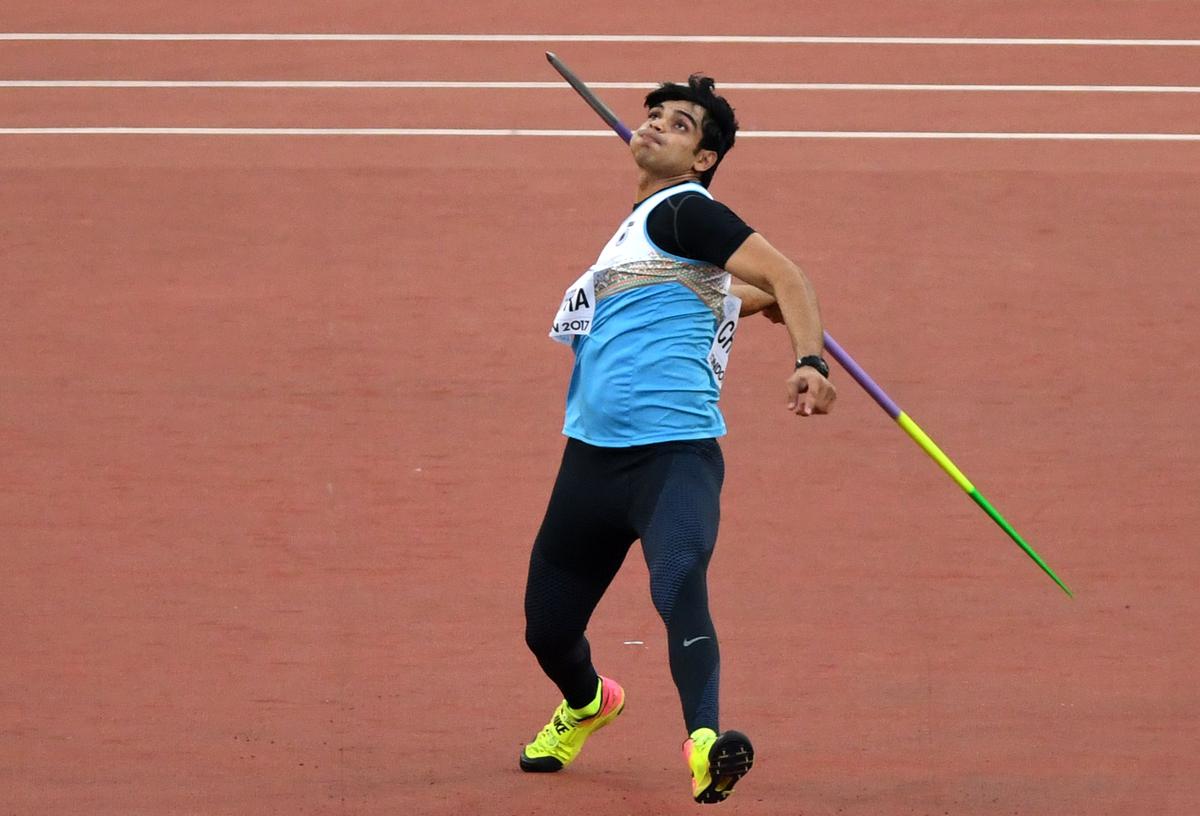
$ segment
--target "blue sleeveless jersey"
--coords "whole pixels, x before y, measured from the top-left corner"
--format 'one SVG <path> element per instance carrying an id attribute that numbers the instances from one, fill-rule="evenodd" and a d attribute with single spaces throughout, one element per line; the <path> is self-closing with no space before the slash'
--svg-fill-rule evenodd
<path id="1" fill-rule="evenodd" d="M 568 391 L 564 434 L 596 446 L 616 447 L 723 436 L 727 428 L 718 407 L 719 388 L 705 359 L 717 325 L 713 313 L 692 291 L 680 283 L 659 283 L 623 292 L 598 302 L 591 334 L 574 340 L 575 362 Z"/>
<path id="2" fill-rule="evenodd" d="M 563 434 L 596 446 L 618 447 L 723 436 L 727 428 L 718 407 L 721 382 L 737 320 L 738 300 L 728 294 L 729 274 L 712 265 L 667 254 L 651 241 L 644 225 L 649 212 L 668 196 L 706 189 L 692 182 L 663 190 L 642 202 L 620 226 L 594 266 L 567 293 L 571 307 L 590 296 L 596 300 L 584 310 L 571 311 L 565 301 L 560 317 L 587 318 L 557 321 L 551 336 L 571 344 L 576 357 L 568 391 Z"/>

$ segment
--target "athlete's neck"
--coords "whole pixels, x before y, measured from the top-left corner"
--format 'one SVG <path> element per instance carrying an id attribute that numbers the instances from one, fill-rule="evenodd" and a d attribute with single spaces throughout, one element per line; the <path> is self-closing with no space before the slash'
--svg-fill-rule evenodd
<path id="1" fill-rule="evenodd" d="M 698 175 L 690 172 L 685 174 L 665 178 L 651 175 L 643 170 L 639 175 L 635 202 L 640 202 L 662 190 L 688 181 L 700 182 Z"/>

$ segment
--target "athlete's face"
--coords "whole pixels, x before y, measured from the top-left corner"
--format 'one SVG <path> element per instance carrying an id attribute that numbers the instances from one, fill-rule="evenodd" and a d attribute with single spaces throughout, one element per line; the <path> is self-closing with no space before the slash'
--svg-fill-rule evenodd
<path id="1" fill-rule="evenodd" d="M 713 166 L 718 158 L 715 151 L 699 148 L 703 133 L 701 128 L 706 111 L 701 105 L 683 100 L 671 100 L 649 109 L 647 119 L 634 133 L 629 146 L 638 166 L 664 178 L 692 173 L 699 175 Z"/>

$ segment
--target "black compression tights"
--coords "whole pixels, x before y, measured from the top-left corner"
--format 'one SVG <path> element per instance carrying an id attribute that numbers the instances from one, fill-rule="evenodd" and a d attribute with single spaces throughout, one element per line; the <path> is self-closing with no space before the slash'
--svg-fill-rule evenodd
<path id="1" fill-rule="evenodd" d="M 719 497 L 725 468 L 716 440 L 672 442 L 626 448 L 599 448 L 571 439 L 567 445 L 545 517 L 533 547 L 525 596 L 526 641 L 543 669 L 572 707 L 582 708 L 594 698 L 597 679 L 585 633 L 590 616 L 621 565 L 633 541 L 640 538 L 649 572 L 652 600 L 667 628 L 670 668 L 679 693 L 688 733 L 700 727 L 718 728 L 719 648 L 708 608 L 706 570 L 714 548 L 719 520 Z"/>

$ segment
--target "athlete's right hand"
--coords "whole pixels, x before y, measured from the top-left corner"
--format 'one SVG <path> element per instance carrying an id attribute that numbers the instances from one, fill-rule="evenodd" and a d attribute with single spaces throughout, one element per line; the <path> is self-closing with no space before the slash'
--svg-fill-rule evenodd
<path id="1" fill-rule="evenodd" d="M 820 374 L 815 368 L 805 366 L 798 369 L 788 378 L 786 385 L 788 396 L 787 408 L 800 416 L 808 416 L 814 414 L 828 414 L 836 398 L 836 389 L 831 382 Z"/>

